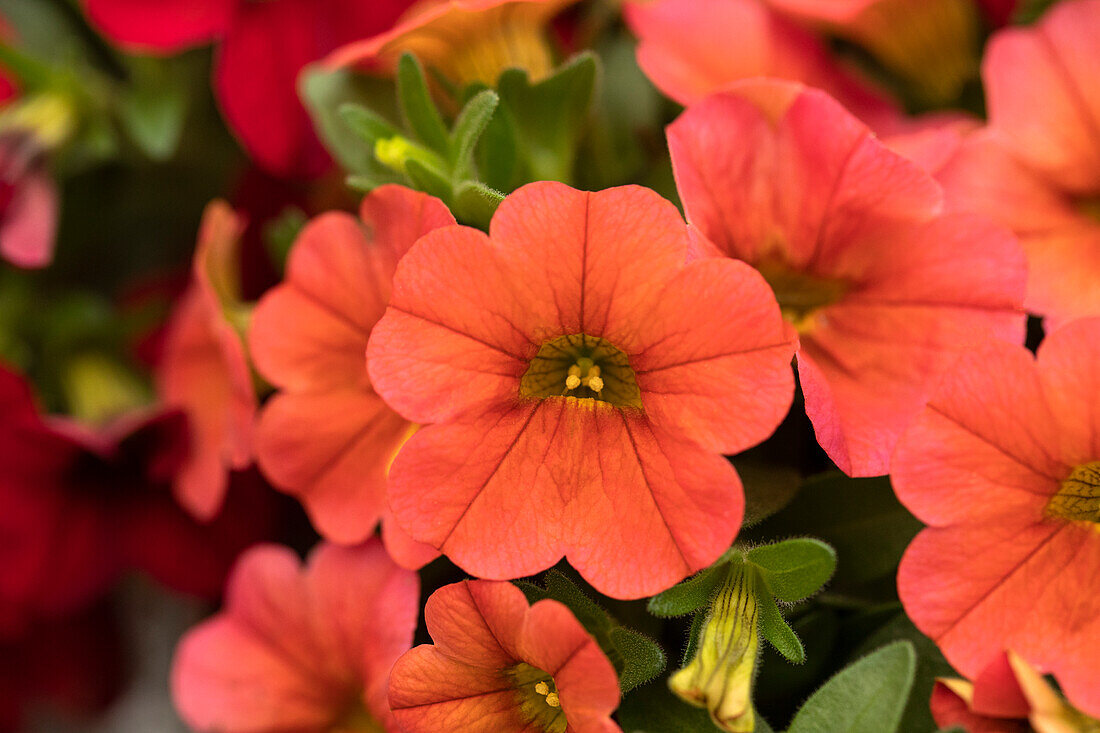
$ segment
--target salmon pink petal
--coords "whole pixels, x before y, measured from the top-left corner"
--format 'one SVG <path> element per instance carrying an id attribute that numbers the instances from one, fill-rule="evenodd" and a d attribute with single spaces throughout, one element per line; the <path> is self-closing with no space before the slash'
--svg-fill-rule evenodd
<path id="1" fill-rule="evenodd" d="M 448 227 L 427 234 L 403 257 L 395 276 L 390 307 L 372 331 L 367 356 L 371 382 L 388 403 L 410 421 L 421 423 L 435 422 L 481 407 L 513 402 L 520 378 L 535 347 L 518 325 L 525 322 L 525 302 L 512 294 L 521 288 L 522 277 L 502 260 L 499 252 L 482 232 L 466 227 Z M 491 311 L 484 310 L 486 301 L 494 304 Z"/>
<path id="2" fill-rule="evenodd" d="M 1026 517 L 1003 517 L 995 522 L 926 529 L 913 541 L 902 560 L 898 578 L 899 595 L 914 623 L 940 646 L 949 662 L 965 675 L 976 677 L 1003 648 L 1011 648 L 1074 689 L 1098 689 L 1095 664 L 1084 664 L 1076 649 L 1094 647 L 1100 640 L 1100 624 L 1094 623 L 1100 610 L 1100 598 L 1079 592 L 1100 574 L 1100 547 L 1090 526 Z"/>
<path id="3" fill-rule="evenodd" d="M 502 668 L 512 665 L 519 657 L 523 622 L 529 606 L 520 591 L 510 584 L 479 581 L 464 581 L 432 594 L 425 605 L 425 622 L 437 650 L 447 656 L 473 666 L 489 668 Z"/>
<path id="4" fill-rule="evenodd" d="M 53 259 L 58 212 L 58 194 L 56 185 L 45 171 L 31 169 L 16 183 L 12 197 L 0 222 L 0 253 L 4 260 L 22 268 L 39 268 L 48 265 Z"/>
<path id="5" fill-rule="evenodd" d="M 424 427 L 412 436 L 395 459 L 388 488 L 390 505 L 398 522 L 413 538 L 438 548 L 464 569 L 481 577 L 507 579 L 533 574 L 554 564 L 563 555 L 563 508 L 573 492 L 573 477 L 581 468 L 549 464 L 543 461 L 565 441 L 580 439 L 570 433 L 572 411 L 561 401 L 529 404 L 488 413 L 469 420 Z"/>
<path id="6" fill-rule="evenodd" d="M 707 448 L 730 455 L 766 440 L 787 413 L 795 386 L 790 363 L 798 341 L 796 335 L 782 320 L 771 289 L 757 271 L 743 263 L 727 259 L 712 259 L 690 263 L 668 284 L 650 310 L 639 353 L 632 362 L 648 416 L 655 423 L 681 433 Z M 656 343 L 660 349 L 649 350 Z"/>
<path id="7" fill-rule="evenodd" d="M 975 710 L 983 714 L 1006 718 L 1027 718 L 1031 708 L 1013 669 L 1007 653 L 999 654 L 975 679 L 972 706 Z"/>
<path id="8" fill-rule="evenodd" d="M 1010 720 L 987 717 L 977 714 L 971 710 L 967 700 L 960 696 L 959 691 L 961 684 L 970 689 L 970 684 L 961 680 L 936 680 L 930 702 L 931 711 L 936 724 L 942 729 L 961 727 L 969 733 L 1028 733 L 1032 730 L 1025 720 L 1017 719 Z"/>
<path id="9" fill-rule="evenodd" d="M 187 47 L 207 43 L 225 32 L 239 0 L 159 0 L 155 3 L 144 0 L 84 0 L 86 11 L 93 24 L 107 36 L 132 50 L 150 52 L 174 53 Z"/>
<path id="10" fill-rule="evenodd" d="M 1081 396 L 1100 395 L 1100 317 L 1076 320 L 1049 334 L 1040 345 L 1038 352 L 1039 379 L 1047 402 L 1058 419 L 1057 431 L 1048 434 L 1055 436 L 1064 462 L 1071 467 L 1097 460 L 1100 455 L 1100 411 L 1095 401 Z"/>
<path id="11" fill-rule="evenodd" d="M 372 533 L 385 508 L 386 472 L 409 430 L 409 424 L 373 394 L 355 388 L 320 392 L 278 394 L 265 407 L 258 426 L 255 445 L 258 464 L 273 483 L 302 501 L 314 525 L 324 537 L 342 544 L 361 542 Z"/>
<path id="12" fill-rule="evenodd" d="M 688 109 L 667 132 L 676 180 L 690 222 L 701 229 L 725 254 L 753 263 L 777 249 L 796 270 L 811 264 L 826 269 L 840 252 L 882 239 L 883 230 L 903 220 L 928 218 L 935 213 L 943 195 L 934 181 L 916 165 L 887 150 L 871 133 L 825 94 L 783 82 L 743 82 Z"/>
<path id="13" fill-rule="evenodd" d="M 399 526 L 394 519 L 391 511 L 387 507 L 383 513 L 381 529 L 381 537 L 388 553 L 399 566 L 412 570 L 418 570 L 440 556 L 439 551 L 430 545 L 413 540 L 411 536 Z"/>
<path id="14" fill-rule="evenodd" d="M 490 235 L 505 259 L 523 275 L 522 289 L 540 310 L 526 318 L 556 331 L 547 335 L 528 330 L 530 341 L 539 345 L 549 336 L 578 333 L 599 334 L 627 353 L 636 351 L 639 318 L 686 259 L 691 244 L 684 223 L 674 206 L 654 192 L 637 186 L 624 186 L 597 192 L 580 191 L 552 182 L 538 182 L 523 187 L 504 200 L 492 220 Z"/>
<path id="15" fill-rule="evenodd" d="M 991 125 L 1011 139 L 1013 152 L 1068 190 L 1084 193 L 1100 191 L 1100 102 L 1088 91 L 1100 83 L 1100 50 L 1095 41 L 1100 32 L 1100 0 L 1080 0 L 1053 7 L 1035 27 L 1004 29 L 992 38 L 984 60 L 983 77 L 986 85 Z"/>
<path id="16" fill-rule="evenodd" d="M 998 517 L 1026 514 L 1038 519 L 1044 506 L 1071 468 L 1057 458 L 1058 437 L 1063 430 L 1047 405 L 1032 356 L 1022 348 L 996 345 L 963 356 L 908 432 L 899 442 L 892 466 L 892 482 L 900 500 L 921 520 L 936 527 L 973 519 L 996 522 Z"/>

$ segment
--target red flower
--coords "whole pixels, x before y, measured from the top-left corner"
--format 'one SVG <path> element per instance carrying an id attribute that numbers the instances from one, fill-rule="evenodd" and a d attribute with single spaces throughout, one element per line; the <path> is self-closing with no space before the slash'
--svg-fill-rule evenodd
<path id="1" fill-rule="evenodd" d="M 439 0 L 420 4 L 390 31 L 340 48 L 326 59 L 326 65 L 334 67 L 356 66 L 368 71 L 392 73 L 400 56 L 406 52 L 414 52 L 424 64 L 437 70 L 462 85 L 474 82 L 495 85 L 501 71 L 513 67 L 525 69 L 533 81 L 548 75 L 555 65 L 546 29 L 554 15 L 578 0 Z"/>
<path id="2" fill-rule="evenodd" d="M 224 514 L 211 524 L 199 525 L 175 504 L 168 485 L 188 451 L 184 416 L 174 412 L 127 418 L 99 434 L 57 418 L 47 422 L 36 411 L 28 385 L 15 374 L 0 368 L 0 564 L 6 569 L 0 576 L 0 634 L 17 632 L 36 616 L 59 616 L 85 607 L 104 594 L 125 569 L 142 569 L 173 588 L 209 597 L 219 593 L 227 568 L 240 550 L 269 531 L 265 505 L 256 499 L 256 491 L 239 486 Z"/>
<path id="3" fill-rule="evenodd" d="M 291 730 L 306 733 L 366 730 L 398 731 L 386 701 L 389 672 L 395 660 L 410 647 L 417 620 L 419 585 L 416 574 L 395 566 L 376 540 L 352 549 L 323 544 L 314 549 L 304 567 L 289 549 L 278 546 L 255 547 L 242 557 L 231 578 L 224 610 L 186 634 L 178 647 L 171 676 L 172 694 L 181 716 L 194 730 L 224 733 L 280 733 Z"/>
<path id="4" fill-rule="evenodd" d="M 160 372 L 160 392 L 165 402 L 186 412 L 190 422 L 193 448 L 189 459 L 174 481 L 179 502 L 201 520 L 215 516 L 222 505 L 230 469 L 243 469 L 251 463 L 253 423 L 257 403 L 249 364 L 241 336 L 247 314 L 240 300 L 240 274 L 237 252 L 244 223 L 225 202 L 215 201 L 204 212 L 193 268 L 193 282 L 175 311 L 166 336 Z"/>
<path id="5" fill-rule="evenodd" d="M 900 500 L 929 527 L 912 542 L 899 567 L 899 594 L 912 621 L 938 644 L 951 664 L 968 678 L 975 678 L 1005 648 L 1013 649 L 1042 672 L 1055 675 L 1072 704 L 1095 716 L 1100 712 L 1100 671 L 1094 653 L 1100 642 L 1100 594 L 1094 592 L 1100 572 L 1100 318 L 1070 323 L 1044 339 L 1036 360 L 1023 348 L 1000 344 L 964 356 L 897 447 L 892 479 Z"/>
<path id="6" fill-rule="evenodd" d="M 261 3 L 250 0 L 83 0 L 90 19 L 103 33 L 128 48 L 139 52 L 171 53 L 195 45 L 216 41 L 219 45 L 214 70 L 214 88 L 227 121 L 251 156 L 265 169 L 282 176 L 316 176 L 328 168 L 329 160 L 314 133 L 310 120 L 297 95 L 296 80 L 301 68 L 342 45 L 380 33 L 389 28 L 414 0 L 267 0 Z"/>
<path id="7" fill-rule="evenodd" d="M 825 44 L 810 32 L 770 8 L 764 0 L 655 0 L 651 2 L 628 2 L 624 9 L 626 21 L 639 39 L 637 54 L 639 65 L 662 92 L 686 106 L 696 102 L 736 81 L 753 77 L 766 76 L 798 81 L 826 90 L 855 114 L 875 127 L 895 125 L 901 114 L 890 102 L 837 64 L 830 56 Z"/>
<path id="8" fill-rule="evenodd" d="M 740 263 L 716 259 L 686 263 L 693 240 L 673 206 L 650 191 L 632 186 L 587 194 L 554 182 L 526 185 L 504 201 L 492 221 L 490 237 L 469 227 L 445 227 L 422 237 L 399 264 L 389 308 L 372 332 L 367 356 L 371 380 L 381 396 L 408 420 L 426 425 L 408 440 L 390 469 L 389 501 L 399 524 L 417 540 L 433 545 L 472 574 L 497 579 L 525 576 L 552 566 L 564 555 L 600 592 L 619 597 L 649 596 L 712 562 L 728 547 L 739 527 L 744 503 L 736 473 L 719 452 L 736 453 L 767 438 L 787 411 L 793 390 L 789 362 L 795 343 L 761 277 Z"/>
<path id="9" fill-rule="evenodd" d="M 937 725 L 944 729 L 961 725 L 970 733 L 1069 733 L 1096 729 L 1097 721 L 1088 718 L 1065 703 L 1040 674 L 1018 655 L 1011 652 L 998 656 L 972 683 L 962 679 L 938 679 L 932 692 L 931 709 Z"/>
<path id="10" fill-rule="evenodd" d="M 266 404 L 257 432 L 256 453 L 258 463 L 275 484 L 302 500 L 319 532 L 333 541 L 346 544 L 364 541 L 386 510 L 386 473 L 395 453 L 415 427 L 388 407 L 373 390 L 367 373 L 365 355 L 371 330 L 385 311 L 397 262 L 419 236 L 439 227 L 456 223 L 440 200 L 397 186 L 383 186 L 364 198 L 359 218 L 336 211 L 315 218 L 303 229 L 289 257 L 285 283 L 269 292 L 255 309 L 249 333 L 250 348 L 260 373 L 281 391 Z M 434 555 L 423 550 L 410 556 L 402 550 L 396 554 L 398 561 L 415 567 Z M 395 528 L 387 524 L 387 539 L 391 539 Z"/>
<path id="11" fill-rule="evenodd" d="M 896 439 L 921 408 L 940 374 L 963 351 L 991 336 L 1022 342 L 1024 319 L 1020 306 L 1025 275 L 1022 255 L 1011 234 L 975 215 L 940 216 L 942 190 L 926 172 L 882 146 L 871 132 L 825 94 L 783 81 L 745 81 L 688 109 L 667 131 L 674 171 L 689 222 L 700 229 L 726 255 L 755 265 L 772 284 L 784 314 L 801 332 L 798 370 L 808 413 L 822 447 L 845 473 L 862 476 L 885 474 Z"/>
<path id="12" fill-rule="evenodd" d="M 522 592 L 508 582 L 466 581 L 441 588 L 426 601 L 425 620 L 435 645 L 420 645 L 398 659 L 391 674 L 389 701 L 396 719 L 406 733 L 433 733 L 446 730 L 486 733 L 521 731 L 535 733 L 622 733 L 609 717 L 619 703 L 618 678 L 609 660 L 567 607 L 556 601 L 546 599 L 529 606 Z"/>
<path id="13" fill-rule="evenodd" d="M 1036 26 L 1000 30 L 990 41 L 982 70 L 990 119 L 990 129 L 973 137 L 939 175 L 958 208 L 983 212 L 1017 232 L 1028 256 L 1029 272 L 1026 307 L 1047 318 L 1050 328 L 1082 316 L 1100 314 L 1100 199 L 1100 107 L 1093 92 L 1100 84 L 1100 0 L 1080 0 L 1056 4 Z"/>

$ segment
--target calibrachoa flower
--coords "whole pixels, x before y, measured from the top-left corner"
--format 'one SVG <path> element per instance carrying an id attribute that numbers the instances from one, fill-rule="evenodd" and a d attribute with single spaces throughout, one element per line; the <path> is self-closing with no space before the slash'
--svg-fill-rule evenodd
<path id="1" fill-rule="evenodd" d="M 959 679 L 938 679 L 932 692 L 931 709 L 937 725 L 944 729 L 961 725 L 970 733 L 1087 733 L 1100 729 L 1100 722 L 1090 718 L 1069 706 L 1051 687 L 1042 675 L 1015 653 L 1000 654 L 973 682 Z"/>
<path id="2" fill-rule="evenodd" d="M 313 176 L 322 173 L 330 163 L 297 96 L 296 80 L 301 68 L 342 45 L 388 30 L 414 0 L 267 0 L 259 3 L 252 0 L 83 0 L 90 20 L 106 35 L 132 51 L 151 53 L 171 53 L 213 41 L 218 43 L 213 83 L 222 111 L 248 152 L 267 170 L 282 176 Z"/>
<path id="3" fill-rule="evenodd" d="M 661 91 L 682 104 L 689 105 L 740 80 L 762 75 L 798 81 L 826 90 L 855 114 L 874 126 L 892 124 L 900 117 L 900 112 L 887 100 L 831 59 L 825 44 L 810 32 L 771 8 L 764 0 L 656 0 L 627 3 L 624 10 L 626 20 L 639 39 L 637 54 L 639 66 Z"/>
<path id="4" fill-rule="evenodd" d="M 394 565 L 376 539 L 354 548 L 322 544 L 314 549 L 304 566 L 289 548 L 271 545 L 254 548 L 241 558 L 230 579 L 224 610 L 186 634 L 178 647 L 171 676 L 172 696 L 183 719 L 196 730 L 223 733 L 352 733 L 356 731 L 398 731 L 387 703 L 388 678 L 393 662 L 411 646 L 418 615 L 419 582 L 416 574 Z"/>
<path id="5" fill-rule="evenodd" d="M 288 260 L 285 283 L 268 292 L 254 312 L 249 335 L 250 349 L 260 374 L 282 390 L 264 407 L 256 438 L 256 461 L 274 482 L 302 500 L 319 532 L 339 543 L 361 542 L 370 534 L 386 509 L 385 491 L 387 467 L 414 426 L 388 407 L 373 390 L 367 373 L 365 357 L 370 331 L 384 312 L 390 296 L 391 281 L 399 259 L 420 236 L 438 227 L 455 224 L 455 219 L 438 199 L 398 186 L 382 186 L 363 199 L 359 218 L 343 212 L 326 213 L 310 222 L 299 235 Z M 409 543 L 391 543 L 395 528 L 386 523 L 387 542 L 391 552 Z M 399 551 L 398 560 L 415 565 L 425 558 Z"/>
<path id="6" fill-rule="evenodd" d="M 392 73 L 400 56 L 411 51 L 428 67 L 433 67 L 460 85 L 477 82 L 493 85 L 503 70 L 513 67 L 526 70 L 532 80 L 541 80 L 555 67 L 547 27 L 556 12 L 578 0 L 441 0 L 418 7 L 389 32 L 341 48 L 326 59 L 326 64 L 337 67 L 355 66 L 367 71 Z"/>
<path id="7" fill-rule="evenodd" d="M 425 621 L 435 645 L 421 645 L 407 652 L 394 664 L 390 682 L 389 702 L 397 722 L 406 733 L 435 733 L 439 731 L 553 733 L 622 733 L 609 716 L 619 703 L 619 684 L 614 668 L 596 642 L 564 604 L 545 599 L 529 606 L 522 592 L 508 582 L 466 581 L 441 588 L 426 601 Z"/>
<path id="8" fill-rule="evenodd" d="M 1022 343 L 1024 318 L 1021 308 L 1025 274 L 1022 253 L 1010 233 L 975 215 L 940 216 L 942 189 L 917 165 L 888 150 L 867 129 L 824 93 L 782 81 L 745 81 L 690 108 L 667 130 L 675 175 L 687 216 L 725 255 L 754 264 L 772 285 L 784 315 L 801 333 L 798 370 L 807 410 L 820 443 L 835 463 L 850 476 L 885 474 L 896 439 L 924 404 L 935 381 L 960 352 L 992 336 Z"/>
<path id="9" fill-rule="evenodd" d="M 244 223 L 223 201 L 214 201 L 204 212 L 194 259 L 192 284 L 175 310 L 166 338 L 159 376 L 159 391 L 167 404 L 180 408 L 188 415 L 192 437 L 192 454 L 174 482 L 179 502 L 201 520 L 216 515 L 224 499 L 229 469 L 243 469 L 251 463 L 253 426 L 257 404 L 250 366 L 241 335 L 246 326 L 248 315 L 240 300 L 240 271 L 237 250 Z"/>
<path id="10" fill-rule="evenodd" d="M 1100 114 L 1093 91 L 1100 85 L 1100 0 L 1074 0 L 1057 4 L 1033 27 L 1004 29 L 991 38 L 982 70 L 990 118 L 989 129 L 973 136 L 938 176 L 958 208 L 984 212 L 1017 232 L 1030 264 L 1026 308 L 1047 318 L 1050 327 L 1086 315 L 1100 315 L 1100 214 Z"/>
<path id="11" fill-rule="evenodd" d="M 1100 522 L 1100 318 L 1073 322 L 1046 337 L 1035 358 L 1021 346 L 993 345 L 963 357 L 899 444 L 893 467 L 893 482 L 901 502 L 930 527 L 917 536 L 900 562 L 898 592 L 913 622 L 939 645 L 950 663 L 966 677 L 975 678 L 1005 647 L 1014 650 L 1044 673 L 1053 673 L 1072 704 L 1095 717 L 1100 713 L 1100 670 L 1094 653 L 1100 643 Z"/>
<path id="12" fill-rule="evenodd" d="M 906 81 L 925 102 L 941 104 L 956 100 L 966 83 L 977 77 L 980 53 L 981 17 L 975 0 L 767 0 L 770 5 L 794 17 L 846 38 L 865 47 L 885 67 Z"/>
<path id="13" fill-rule="evenodd" d="M 200 526 L 174 502 L 169 483 L 188 453 L 185 417 L 175 412 L 125 417 L 103 431 L 94 431 L 60 418 L 44 418 L 37 412 L 28 384 L 17 375 L 0 367 L 0 566 L 0 634 L 17 631 L 37 616 L 55 617 L 84 608 L 103 595 L 125 569 L 142 569 L 169 586 L 197 595 L 216 596 L 235 554 L 270 531 L 266 505 L 257 492 L 241 485 L 217 521 Z"/>
<path id="14" fill-rule="evenodd" d="M 784 324 L 764 280 L 742 263 L 720 259 L 687 262 L 697 242 L 672 205 L 649 190 L 629 186 L 589 194 L 553 182 L 525 185 L 500 204 L 488 235 L 468 227 L 441 228 L 420 239 L 398 266 L 389 307 L 372 332 L 367 356 L 371 380 L 381 396 L 409 421 L 427 425 L 409 439 L 391 467 L 388 500 L 398 522 L 413 538 L 437 548 L 473 575 L 495 579 L 519 577 L 548 568 L 564 555 L 601 593 L 624 598 L 653 594 L 714 561 L 730 544 L 740 524 L 744 500 L 736 473 L 720 453 L 736 453 L 767 438 L 789 409 L 793 387 L 789 365 L 796 338 Z"/>

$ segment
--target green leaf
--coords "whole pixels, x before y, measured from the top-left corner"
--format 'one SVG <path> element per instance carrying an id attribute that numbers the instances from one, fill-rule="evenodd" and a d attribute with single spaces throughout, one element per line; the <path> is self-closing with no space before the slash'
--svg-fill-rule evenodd
<path id="1" fill-rule="evenodd" d="M 657 643 L 644 635 L 619 625 L 611 630 L 610 639 L 622 662 L 622 669 L 619 673 L 620 687 L 624 694 L 632 689 L 653 679 L 663 672 L 667 662 L 665 653 Z"/>
<path id="2" fill-rule="evenodd" d="M 717 585 L 723 581 L 728 570 L 728 563 L 720 562 L 688 579 L 649 599 L 647 606 L 649 612 L 656 616 L 663 617 L 682 616 L 693 612 L 705 606 L 712 596 Z"/>
<path id="3" fill-rule="evenodd" d="M 699 640 L 707 615 L 706 611 L 699 611 L 693 617 L 681 661 L 681 666 L 686 666 L 694 657 L 698 647 Z"/>
<path id="4" fill-rule="evenodd" d="M 774 599 L 766 589 L 762 589 L 758 587 L 757 600 L 760 613 L 760 629 L 761 633 L 777 651 L 789 661 L 796 664 L 804 664 L 806 657 L 802 642 L 783 617 Z"/>
<path id="5" fill-rule="evenodd" d="M 610 632 L 615 624 L 607 612 L 584 593 L 572 580 L 556 569 L 551 569 L 546 573 L 545 580 L 547 596 L 564 604 L 571 610 L 585 628 L 595 637 L 606 650 L 610 645 Z"/>
<path id="6" fill-rule="evenodd" d="M 346 103 L 339 106 L 338 113 L 350 129 L 360 136 L 372 148 L 378 139 L 387 139 L 400 135 L 400 131 L 379 115 L 361 104 Z"/>
<path id="7" fill-rule="evenodd" d="M 461 174 L 469 171 L 473 150 L 492 118 L 499 104 L 499 96 L 491 90 L 484 90 L 475 96 L 462 110 L 456 120 L 450 146 L 452 169 Z"/>
<path id="8" fill-rule="evenodd" d="M 119 108 L 120 117 L 133 141 L 153 160 L 165 160 L 171 157 L 177 148 L 183 128 L 187 103 L 186 97 L 178 86 L 168 84 L 158 88 L 145 87 L 134 89 L 123 96 Z"/>
<path id="9" fill-rule="evenodd" d="M 442 118 L 432 99 L 421 65 L 413 54 L 405 52 L 399 60 L 397 75 L 397 91 L 402 113 L 409 127 L 425 145 L 446 157 L 449 151 L 449 135 Z"/>
<path id="10" fill-rule="evenodd" d="M 548 597 L 546 590 L 531 582 L 520 580 L 515 580 L 511 582 L 520 589 L 524 594 L 529 605 L 535 603 Z"/>
<path id="11" fill-rule="evenodd" d="M 824 730 L 833 733 L 896 733 L 913 683 L 916 664 L 916 655 L 911 643 L 903 641 L 883 647 L 842 670 L 829 680 L 810 697 L 794 717 L 788 733 L 819 733 Z"/>
<path id="12" fill-rule="evenodd" d="M 836 553 L 829 545 L 818 540 L 807 538 L 797 538 L 752 548 L 746 554 L 746 558 L 761 569 L 765 582 L 775 597 L 785 602 L 795 602 L 814 594 L 829 580 L 836 568 Z"/>
<path id="13" fill-rule="evenodd" d="M 294 205 L 286 208 L 274 219 L 266 223 L 263 228 L 263 240 L 270 259 L 280 273 L 285 270 L 285 263 L 293 244 L 301 230 L 307 222 L 308 218 L 302 210 Z"/>
<path id="14" fill-rule="evenodd" d="M 586 52 L 576 56 L 543 81 L 533 85 L 529 82 L 526 72 L 520 69 L 507 69 L 499 78 L 498 89 L 503 104 L 507 109 L 515 127 L 519 153 L 524 159 L 526 180 L 547 180 L 570 181 L 579 141 L 587 122 L 599 67 L 596 55 Z"/>
<path id="15" fill-rule="evenodd" d="M 704 709 L 689 705 L 673 695 L 662 681 L 648 685 L 625 697 L 617 715 L 620 725 L 625 733 L 722 733 L 711 720 L 708 712 Z"/>
<path id="16" fill-rule="evenodd" d="M 451 201 L 453 192 L 450 181 L 441 171 L 414 158 L 408 158 L 405 162 L 405 171 L 416 189 L 441 199 L 446 203 Z"/>
<path id="17" fill-rule="evenodd" d="M 504 198 L 502 194 L 476 181 L 466 181 L 458 185 L 455 194 L 452 209 L 457 219 L 464 223 L 475 226 L 487 231 L 491 219 L 497 208 Z"/>

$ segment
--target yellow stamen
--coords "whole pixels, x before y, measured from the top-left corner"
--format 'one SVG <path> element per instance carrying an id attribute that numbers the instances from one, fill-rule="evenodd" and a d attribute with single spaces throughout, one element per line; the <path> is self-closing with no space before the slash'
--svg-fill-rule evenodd
<path id="1" fill-rule="evenodd" d="M 603 380 L 598 376 L 594 376 L 590 375 L 587 379 L 586 385 L 594 392 L 598 393 L 602 391 L 604 384 Z"/>
<path id="2" fill-rule="evenodd" d="M 534 688 L 536 692 L 540 695 L 545 696 L 550 694 L 550 690 L 549 685 L 545 682 L 538 682 Z"/>
<path id="3" fill-rule="evenodd" d="M 565 383 L 567 390 L 573 390 L 578 388 L 582 383 L 581 374 L 581 370 L 578 365 L 574 365 L 568 368 L 567 378 Z"/>
<path id="4" fill-rule="evenodd" d="M 560 707 L 560 702 L 558 694 L 552 692 L 546 695 L 546 703 L 551 707 L 557 708 Z"/>

